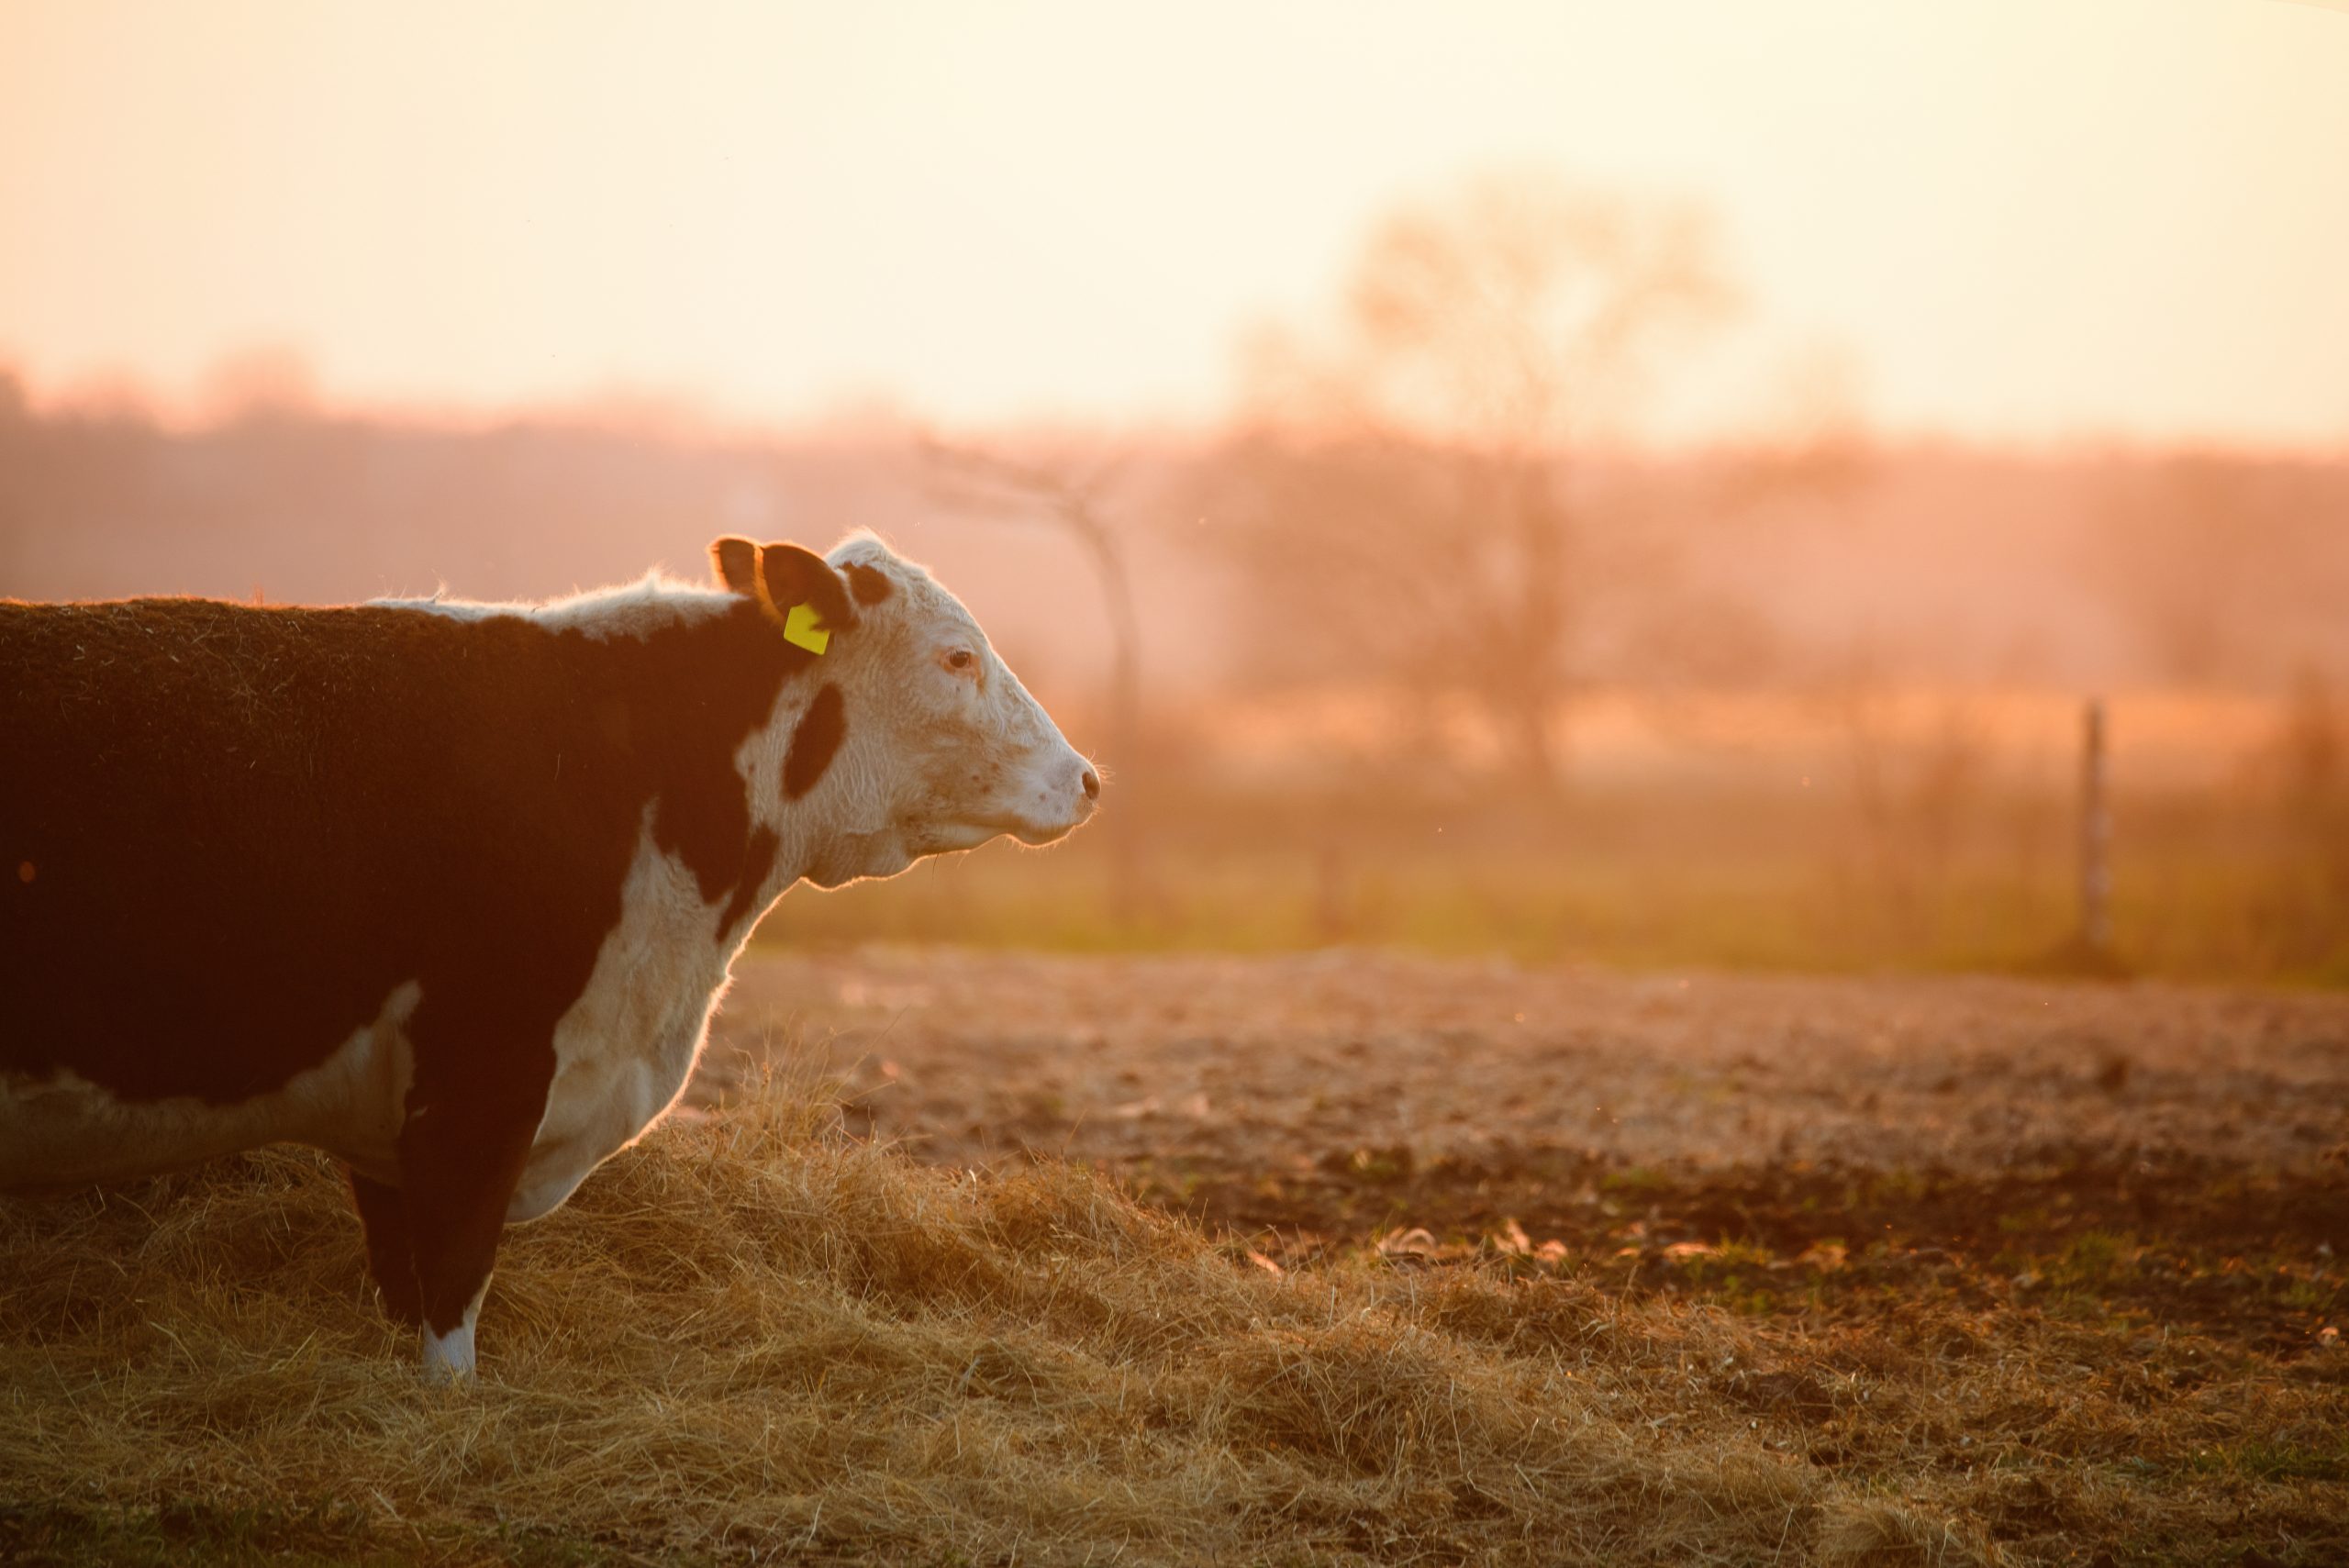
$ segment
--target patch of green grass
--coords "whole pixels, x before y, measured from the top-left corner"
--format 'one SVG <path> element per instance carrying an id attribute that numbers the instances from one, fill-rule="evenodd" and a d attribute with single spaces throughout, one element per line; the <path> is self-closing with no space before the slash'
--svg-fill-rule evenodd
<path id="1" fill-rule="evenodd" d="M 2295 1480 L 2331 1483 L 2349 1482 L 2349 1438 L 2334 1438 L 2310 1444 L 2278 1439 L 2248 1439 L 2203 1451 L 2195 1456 L 2195 1468 L 2207 1473 L 2229 1473 L 2261 1482 Z"/>
<path id="2" fill-rule="evenodd" d="M 2283 1290 L 2280 1299 L 2282 1305 L 2298 1310 L 2319 1311 L 2329 1307 L 2338 1294 L 2338 1290 L 2315 1278 L 2295 1276 Z"/>
<path id="3" fill-rule="evenodd" d="M 2132 1266 L 2140 1250 L 2134 1237 L 2092 1229 L 2073 1237 L 2054 1267 L 2054 1277 L 2061 1283 L 2078 1287 L 2099 1287 L 2109 1284 L 2122 1271 Z"/>

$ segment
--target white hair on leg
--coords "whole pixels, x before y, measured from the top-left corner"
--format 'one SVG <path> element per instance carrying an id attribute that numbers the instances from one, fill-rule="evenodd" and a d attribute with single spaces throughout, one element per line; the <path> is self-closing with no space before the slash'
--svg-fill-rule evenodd
<path id="1" fill-rule="evenodd" d="M 426 1383 L 438 1385 L 471 1381 L 476 1370 L 475 1324 L 489 1283 L 486 1276 L 463 1312 L 462 1322 L 446 1336 L 437 1335 L 429 1325 L 423 1330 L 423 1376 Z"/>

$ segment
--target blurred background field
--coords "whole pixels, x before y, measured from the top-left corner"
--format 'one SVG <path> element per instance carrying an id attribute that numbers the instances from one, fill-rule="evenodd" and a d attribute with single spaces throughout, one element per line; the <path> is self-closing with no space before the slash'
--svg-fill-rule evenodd
<path id="1" fill-rule="evenodd" d="M 195 590 L 242 598 L 332 600 L 448 586 L 464 596 L 545 595 L 667 566 L 696 573 L 707 539 L 733 529 L 827 542 L 850 527 L 876 527 L 963 592 L 1015 665 L 1110 776 L 1110 815 L 1052 851 L 989 851 L 927 864 L 893 882 L 785 899 L 759 940 L 796 946 L 891 940 L 1093 951 L 1384 946 L 1609 965 L 2032 971 L 2076 931 L 2082 707 L 2101 695 L 2111 732 L 2114 948 L 2131 971 L 2159 976 L 2343 984 L 2349 960 L 2349 462 L 2207 452 L 2087 450 L 2054 457 L 1865 441 L 1612 462 L 1587 511 L 1559 526 L 1579 555 L 1531 695 L 1490 681 L 1525 654 L 1485 651 L 1445 621 L 1492 614 L 1443 589 L 1431 562 L 1379 585 L 1384 556 L 1284 567 L 1265 593 L 1261 540 L 1292 528 L 1308 548 L 1319 523 L 1263 513 L 1242 442 L 1025 432 L 973 450 L 899 421 L 785 439 L 621 412 L 469 424 L 336 415 L 305 401 L 296 365 L 249 366 L 239 398 L 191 425 L 138 407 L 43 406 L 0 382 L 0 592 L 37 596 Z M 1132 603 L 1121 628 L 1085 538 L 1059 511 L 1074 494 L 1111 541 Z M 1485 519 L 1466 511 L 1411 524 L 1448 549 Z M 972 450 L 1029 488 L 972 497 Z M 1513 729 L 1529 701 L 1540 706 L 1538 756 Z"/>
<path id="2" fill-rule="evenodd" d="M 2058 973 L 2079 916 L 2070 809 L 2063 797 L 1985 789 L 1954 804 L 1951 820 L 1856 826 L 1845 803 L 1765 790 L 1654 791 L 1624 786 L 1535 806 L 1480 800 L 1471 793 L 1360 798 L 1200 789 L 1152 812 L 1149 853 L 1134 893 L 1126 894 L 1106 842 L 1077 842 L 1049 855 L 989 854 L 925 868 L 892 883 L 786 899 L 761 928 L 758 941 L 797 947 L 905 940 L 1074 951 L 1192 950 L 1245 951 L 1389 945 L 1453 955 L 1494 952 L 1528 962 L 1616 966 Z M 2123 797 L 2124 844 L 2112 903 L 2117 948 L 2132 972 L 2171 978 L 2349 984 L 2349 904 L 2344 904 L 2337 839 L 2309 841 L 2279 828 L 2246 790 Z"/>

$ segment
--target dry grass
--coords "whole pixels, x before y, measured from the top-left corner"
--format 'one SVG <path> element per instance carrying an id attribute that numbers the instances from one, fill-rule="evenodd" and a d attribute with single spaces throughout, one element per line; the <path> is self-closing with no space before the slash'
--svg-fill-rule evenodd
<path id="1" fill-rule="evenodd" d="M 1711 1308 L 1625 1304 L 1566 1280 L 1358 1263 L 1276 1276 L 1078 1168 L 1046 1162 L 983 1176 L 935 1170 L 819 1128 L 796 1096 L 770 1094 L 707 1121 L 668 1128 L 597 1175 L 562 1213 L 510 1235 L 484 1318 L 484 1378 L 456 1392 L 419 1385 L 409 1343 L 383 1321 L 363 1285 L 358 1233 L 335 1173 L 308 1153 L 273 1151 L 131 1189 L 0 1206 L 0 1558 L 65 1561 L 745 1561 L 784 1556 L 947 1562 L 1949 1563 L 2065 1560 L 2079 1541 L 2313 1540 L 2341 1479 L 2132 1462 L 2126 1422 L 2102 1428 L 2054 1363 L 1989 1366 L 1954 1344 L 1920 1351 L 1901 1334 L 1843 1344 L 1840 1365 L 1787 1370 L 1765 1329 Z M 1953 1428 L 2004 1401 L 2009 1430 L 2045 1429 L 2059 1447 L 1976 1464 Z M 2252 1415 L 2255 1429 L 2338 1414 L 2337 1385 Z M 1843 1435 L 1842 1462 L 1792 1439 L 1831 1407 Z M 1997 1521 L 2047 1519 L 2047 1551 L 1999 1544 Z"/>

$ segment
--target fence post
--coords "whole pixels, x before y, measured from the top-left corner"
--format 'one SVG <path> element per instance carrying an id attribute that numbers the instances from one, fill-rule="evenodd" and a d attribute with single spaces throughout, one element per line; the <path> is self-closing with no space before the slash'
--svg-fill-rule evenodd
<path id="1" fill-rule="evenodd" d="M 2079 862 L 2081 916 L 2079 942 L 2082 957 L 2092 962 L 2109 962 L 2113 952 L 2110 906 L 2111 885 L 2110 863 L 2111 820 L 2107 794 L 2107 735 L 2105 706 L 2101 698 L 2090 698 L 2086 706 L 2084 718 Z"/>

